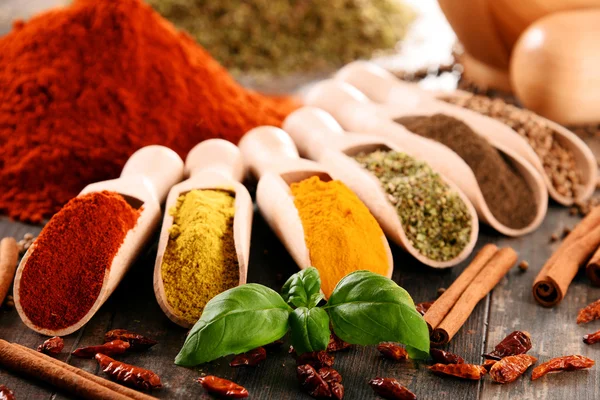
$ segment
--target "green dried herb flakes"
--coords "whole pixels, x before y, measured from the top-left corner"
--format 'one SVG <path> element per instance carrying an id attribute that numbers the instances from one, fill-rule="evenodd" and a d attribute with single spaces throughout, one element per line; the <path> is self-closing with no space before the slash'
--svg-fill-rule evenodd
<path id="1" fill-rule="evenodd" d="M 400 0 L 332 0 L 319 2 L 302 0 L 237 0 L 221 1 L 199 0 L 147 0 L 150 5 L 179 28 L 186 31 L 214 57 L 233 73 L 267 73 L 282 74 L 333 69 L 359 58 L 370 58 L 375 50 L 393 50 L 399 40 L 403 38 L 409 24 L 414 18 L 414 12 Z"/>
<path id="2" fill-rule="evenodd" d="M 359 164 L 377 177 L 388 195 L 389 202 L 395 207 L 406 234 L 411 243 L 421 254 L 435 261 L 446 261 L 454 258 L 468 245 L 472 228 L 470 214 L 465 203 L 426 163 L 417 160 L 406 154 L 394 151 L 383 151 L 379 150 L 368 154 L 362 153 L 354 157 Z"/>

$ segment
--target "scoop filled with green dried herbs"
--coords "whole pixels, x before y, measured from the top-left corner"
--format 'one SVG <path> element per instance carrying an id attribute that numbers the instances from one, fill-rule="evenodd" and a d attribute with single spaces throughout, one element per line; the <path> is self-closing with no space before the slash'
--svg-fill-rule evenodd
<path id="1" fill-rule="evenodd" d="M 379 150 L 369 153 L 361 153 L 353 157 L 361 166 L 373 174 L 380 182 L 387 195 L 390 202 L 395 208 L 407 237 L 414 248 L 425 257 L 435 261 L 448 261 L 458 256 L 470 243 L 472 228 L 472 217 L 468 208 L 457 192 L 452 189 L 430 166 L 404 153 L 394 151 Z"/>

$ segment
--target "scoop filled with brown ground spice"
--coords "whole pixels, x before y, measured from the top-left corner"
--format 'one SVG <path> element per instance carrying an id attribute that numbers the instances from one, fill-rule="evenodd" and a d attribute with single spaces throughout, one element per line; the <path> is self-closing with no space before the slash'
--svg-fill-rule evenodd
<path id="1" fill-rule="evenodd" d="M 406 116 L 393 120 L 406 127 L 409 131 L 444 144 L 458 154 L 469 166 L 473 171 L 485 200 L 493 216 L 501 223 L 513 229 L 522 229 L 532 223 L 537 214 L 537 206 L 534 193 L 524 178 L 502 153 L 497 150 L 484 138 L 476 133 L 465 123 L 455 118 L 442 114 L 435 114 L 431 116 Z"/>

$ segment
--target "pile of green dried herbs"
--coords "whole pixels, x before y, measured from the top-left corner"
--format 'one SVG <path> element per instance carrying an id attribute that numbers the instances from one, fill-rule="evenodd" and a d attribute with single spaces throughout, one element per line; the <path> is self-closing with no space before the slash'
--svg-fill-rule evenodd
<path id="1" fill-rule="evenodd" d="M 369 153 L 361 153 L 353 157 L 359 164 L 377 177 L 388 196 L 389 201 L 396 209 L 408 239 L 419 252 L 430 259 L 437 261 L 447 261 L 456 257 L 468 245 L 472 228 L 471 216 L 465 202 L 442 179 L 442 178 L 425 163 L 417 160 L 406 154 L 394 151 L 379 150 Z"/>
<path id="2" fill-rule="evenodd" d="M 323 70 L 336 68 L 355 59 L 370 58 L 375 50 L 391 50 L 404 35 L 409 24 L 414 19 L 414 12 L 400 0 L 332 0 L 326 1 L 292 0 L 238 0 L 222 1 L 200 0 L 146 0 L 150 5 L 179 28 L 188 32 L 222 64 L 233 73 L 282 74 Z"/>

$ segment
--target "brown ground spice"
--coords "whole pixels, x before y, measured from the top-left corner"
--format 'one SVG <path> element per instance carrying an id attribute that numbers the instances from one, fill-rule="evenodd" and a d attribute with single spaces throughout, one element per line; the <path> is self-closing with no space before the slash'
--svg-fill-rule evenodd
<path id="1" fill-rule="evenodd" d="M 487 140 L 476 133 L 466 124 L 455 118 L 442 114 L 437 114 L 430 116 L 408 116 L 394 120 L 412 132 L 437 141 L 447 146 L 457 153 L 472 169 L 491 212 L 498 221 L 507 226 L 514 229 L 524 228 L 531 223 L 536 214 L 536 203 L 531 189 L 523 178 L 516 170 Z"/>

